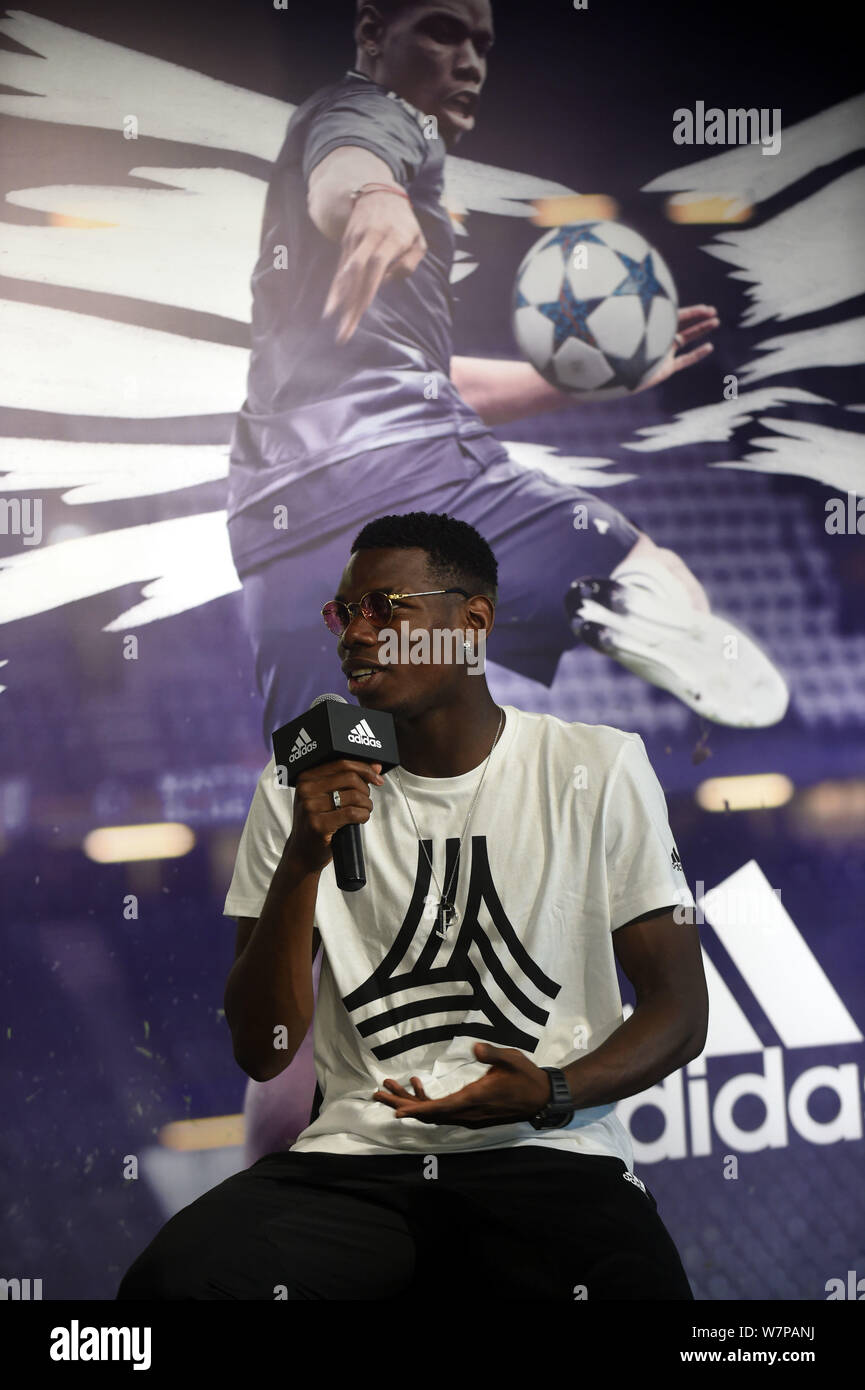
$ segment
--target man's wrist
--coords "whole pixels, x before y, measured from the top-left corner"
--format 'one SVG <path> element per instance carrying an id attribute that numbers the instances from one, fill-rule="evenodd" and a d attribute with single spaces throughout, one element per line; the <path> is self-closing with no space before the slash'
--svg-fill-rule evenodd
<path id="1" fill-rule="evenodd" d="M 349 196 L 352 203 L 356 202 L 361 197 L 376 193 L 396 194 L 411 202 L 408 192 L 398 184 L 375 181 L 370 181 L 364 184 L 354 187 L 349 191 Z"/>
<path id="2" fill-rule="evenodd" d="M 529 1120 L 535 1129 L 561 1128 L 569 1124 L 575 1109 L 568 1082 L 563 1069 L 548 1066 L 540 1068 L 549 1076 L 549 1096 Z"/>

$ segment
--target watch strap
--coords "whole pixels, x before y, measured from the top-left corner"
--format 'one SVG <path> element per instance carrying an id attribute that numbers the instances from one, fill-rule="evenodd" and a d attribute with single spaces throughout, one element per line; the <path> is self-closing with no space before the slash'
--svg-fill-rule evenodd
<path id="1" fill-rule="evenodd" d="M 548 1066 L 541 1068 L 550 1075 L 551 1089 L 550 1101 L 529 1121 L 535 1129 L 559 1128 L 569 1124 L 575 1112 L 575 1108 L 566 1077 L 561 1069 Z"/>

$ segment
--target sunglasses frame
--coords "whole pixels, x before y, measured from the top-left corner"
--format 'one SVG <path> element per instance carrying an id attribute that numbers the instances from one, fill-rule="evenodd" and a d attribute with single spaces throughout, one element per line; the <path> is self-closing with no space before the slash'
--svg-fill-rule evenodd
<path id="1" fill-rule="evenodd" d="M 389 614 L 380 627 L 385 627 L 392 621 L 394 602 L 404 598 L 458 593 L 467 598 L 471 595 L 462 588 L 449 588 L 435 591 L 421 591 L 413 593 L 392 593 L 381 590 L 367 591 L 357 603 L 347 603 L 342 600 L 330 600 L 322 608 L 321 613 L 329 632 L 334 636 L 341 637 L 355 617 L 362 615 L 369 621 L 374 621 L 373 617 L 363 611 L 363 604 L 373 594 L 379 594 L 388 601 L 390 608 Z M 336 603 L 346 610 L 349 616 L 340 633 L 333 633 L 324 612 L 329 603 Z"/>

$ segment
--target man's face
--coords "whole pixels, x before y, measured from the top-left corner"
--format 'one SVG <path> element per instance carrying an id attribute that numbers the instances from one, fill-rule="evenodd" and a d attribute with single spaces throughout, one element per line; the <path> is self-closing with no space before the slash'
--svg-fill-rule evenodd
<path id="1" fill-rule="evenodd" d="M 413 633 L 443 629 L 453 631 L 464 625 L 465 601 L 460 594 L 408 598 L 394 603 L 393 616 L 386 630 L 357 613 L 339 639 L 335 639 L 338 659 L 348 677 L 348 693 L 363 707 L 414 717 L 453 698 L 465 669 L 453 664 L 392 663 L 387 660 L 386 631 L 401 633 L 401 624 L 407 621 L 409 644 Z M 420 549 L 381 549 L 355 551 L 344 571 L 335 597 L 349 603 L 358 603 L 364 594 L 373 590 L 414 594 L 452 586 L 429 575 L 426 552 Z M 356 680 L 350 678 L 352 666 L 357 669 L 367 665 L 379 667 L 371 676 Z"/>
<path id="2" fill-rule="evenodd" d="M 438 0 L 437 4 L 422 1 L 394 17 L 381 36 L 376 79 L 426 114 L 436 116 L 439 132 L 449 148 L 464 134 L 473 128 L 480 93 L 486 78 L 488 53 L 493 41 L 493 26 L 490 0 Z"/>

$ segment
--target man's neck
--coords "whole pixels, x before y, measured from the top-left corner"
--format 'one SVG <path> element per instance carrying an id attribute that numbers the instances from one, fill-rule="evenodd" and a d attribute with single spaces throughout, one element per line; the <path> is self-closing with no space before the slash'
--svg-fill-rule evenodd
<path id="1" fill-rule="evenodd" d="M 476 696 L 459 704 L 440 706 L 413 719 L 396 718 L 395 723 L 400 755 L 400 766 L 414 775 L 436 778 L 449 778 L 469 772 L 483 763 L 491 751 L 501 722 L 503 731 L 502 711 L 492 698 L 484 681 Z"/>

